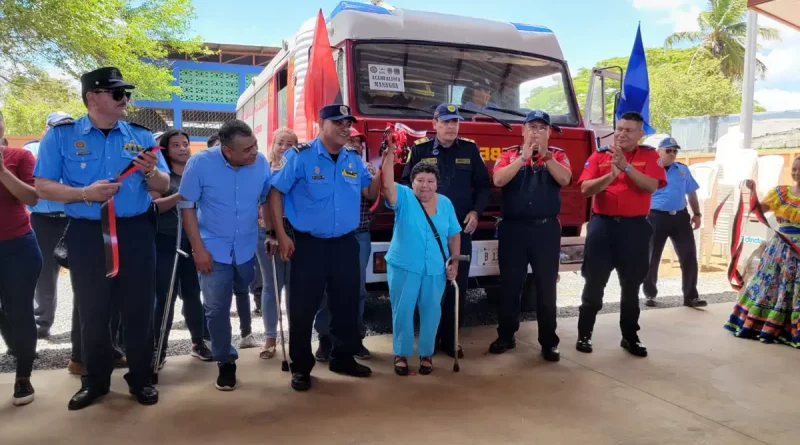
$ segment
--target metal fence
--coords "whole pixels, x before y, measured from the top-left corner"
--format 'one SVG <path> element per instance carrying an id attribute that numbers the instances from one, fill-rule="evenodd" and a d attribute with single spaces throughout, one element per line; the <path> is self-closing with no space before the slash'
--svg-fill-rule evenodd
<path id="1" fill-rule="evenodd" d="M 126 120 L 149 128 L 153 132 L 164 132 L 174 127 L 174 113 L 172 109 L 150 108 L 136 108 L 128 114 Z"/>
<path id="2" fill-rule="evenodd" d="M 202 137 L 206 138 L 217 132 L 220 127 L 226 122 L 236 118 L 235 112 L 204 111 L 202 110 L 182 110 L 182 123 L 181 128 L 193 137 Z"/>

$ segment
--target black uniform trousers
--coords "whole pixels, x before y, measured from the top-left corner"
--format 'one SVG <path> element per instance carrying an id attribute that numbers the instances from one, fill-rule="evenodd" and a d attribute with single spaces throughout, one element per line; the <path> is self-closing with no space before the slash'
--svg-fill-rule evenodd
<path id="1" fill-rule="evenodd" d="M 150 384 L 151 371 L 150 366 L 153 353 L 153 339 L 152 322 L 155 293 L 155 229 L 147 214 L 134 217 L 117 219 L 117 231 L 120 267 L 118 275 L 111 279 L 105 277 L 105 253 L 100 221 L 79 219 L 72 219 L 66 237 L 71 279 L 80 317 L 82 352 L 88 375 L 83 383 L 98 390 L 108 389 L 113 368 L 113 352 L 110 327 L 113 311 L 118 307 L 124 332 L 124 341 L 129 367 L 126 379 L 132 388 L 140 388 Z"/>
<path id="2" fill-rule="evenodd" d="M 295 251 L 291 258 L 289 305 L 289 351 L 292 373 L 310 374 L 315 364 L 315 359 L 312 353 L 311 343 L 313 323 L 324 295 L 327 291 L 327 302 L 331 315 L 330 333 L 333 344 L 330 361 L 354 362 L 353 355 L 357 352 L 361 339 L 358 328 L 360 284 L 359 257 L 359 245 L 353 233 L 334 238 L 319 238 L 306 233 L 294 231 Z"/>
<path id="3" fill-rule="evenodd" d="M 579 316 L 578 329 L 580 336 L 592 335 L 597 313 L 602 309 L 604 290 L 612 271 L 616 268 L 621 288 L 620 317 L 620 327 L 624 339 L 635 339 L 639 328 L 638 322 L 640 311 L 638 298 L 640 287 L 649 269 L 649 242 L 652 232 L 652 228 L 646 217 L 616 217 L 594 214 L 590 221 L 585 242 L 585 255 L 581 273 L 585 279 Z"/>
<path id="4" fill-rule="evenodd" d="M 543 348 L 555 347 L 560 343 L 556 331 L 557 308 L 556 304 L 558 275 L 560 260 L 561 227 L 557 218 L 546 218 L 536 220 L 522 221 L 502 220 L 499 227 L 498 240 L 498 255 L 501 280 L 501 299 L 498 311 L 498 337 L 505 340 L 511 340 L 519 328 L 519 318 L 522 292 L 527 278 L 529 264 L 532 271 L 532 276 L 537 296 L 536 305 L 538 328 L 538 341 Z"/>
<path id="5" fill-rule="evenodd" d="M 649 298 L 655 298 L 658 293 L 657 286 L 658 272 L 663 252 L 667 239 L 671 240 L 678 257 L 682 275 L 682 291 L 685 300 L 697 299 L 699 295 L 697 290 L 698 270 L 698 264 L 696 254 L 696 246 L 691 223 L 691 218 L 687 210 L 684 209 L 673 214 L 665 211 L 651 210 L 649 220 L 653 228 L 653 235 L 650 241 L 650 252 L 649 271 L 643 283 L 643 292 Z"/>
<path id="6" fill-rule="evenodd" d="M 454 345 L 455 341 L 455 288 L 449 284 L 449 280 L 443 297 L 442 306 L 442 314 L 436 337 L 436 342 L 441 350 L 448 351 L 454 351 L 458 345 Z M 463 327 L 465 316 L 465 307 L 469 275 L 470 261 L 460 261 L 456 279 L 459 289 L 459 328 Z M 472 255 L 472 235 L 462 232 L 460 233 L 461 244 L 460 255 Z M 446 238 L 442 239 L 443 243 L 447 242 Z"/>

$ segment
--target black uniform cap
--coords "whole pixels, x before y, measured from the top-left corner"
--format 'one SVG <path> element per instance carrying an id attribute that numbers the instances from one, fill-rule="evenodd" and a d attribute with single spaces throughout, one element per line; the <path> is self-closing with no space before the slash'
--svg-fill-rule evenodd
<path id="1" fill-rule="evenodd" d="M 85 73 L 81 77 L 82 92 L 85 94 L 86 92 L 98 89 L 115 89 L 119 88 L 130 89 L 134 89 L 135 86 L 125 81 L 119 69 L 115 67 L 104 67 Z"/>

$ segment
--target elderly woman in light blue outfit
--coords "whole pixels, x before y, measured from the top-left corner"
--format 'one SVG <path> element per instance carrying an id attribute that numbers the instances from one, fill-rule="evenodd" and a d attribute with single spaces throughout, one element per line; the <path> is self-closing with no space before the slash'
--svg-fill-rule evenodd
<path id="1" fill-rule="evenodd" d="M 398 375 L 404 376 L 409 374 L 408 358 L 414 354 L 414 312 L 418 305 L 420 316 L 420 326 L 418 348 L 420 363 L 419 373 L 425 375 L 433 371 L 432 357 L 436 335 L 441 315 L 441 303 L 447 280 L 455 279 L 458 269 L 458 262 L 454 259 L 447 263 L 449 252 L 460 252 L 460 236 L 461 228 L 451 201 L 446 197 L 436 193 L 438 181 L 438 169 L 434 164 L 422 163 L 415 166 L 411 173 L 411 188 L 394 183 L 394 170 L 395 162 L 394 149 L 391 145 L 382 159 L 382 190 L 387 206 L 395 211 L 395 221 L 391 244 L 385 257 L 392 310 L 393 331 L 394 369 Z"/>

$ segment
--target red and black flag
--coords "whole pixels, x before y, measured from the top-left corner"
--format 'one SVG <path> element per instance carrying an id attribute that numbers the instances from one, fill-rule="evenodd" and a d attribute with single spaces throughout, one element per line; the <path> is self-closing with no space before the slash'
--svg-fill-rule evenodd
<path id="1" fill-rule="evenodd" d="M 117 234 L 116 219 L 114 197 L 113 197 L 101 205 L 101 225 L 105 251 L 106 277 L 111 278 L 115 277 L 119 271 L 119 252 Z M 138 169 L 138 166 L 132 161 L 111 181 L 119 183 Z M 162 148 L 159 146 L 154 146 L 143 151 L 145 152 L 156 153 Z"/>

